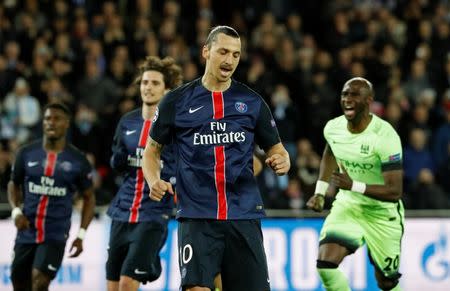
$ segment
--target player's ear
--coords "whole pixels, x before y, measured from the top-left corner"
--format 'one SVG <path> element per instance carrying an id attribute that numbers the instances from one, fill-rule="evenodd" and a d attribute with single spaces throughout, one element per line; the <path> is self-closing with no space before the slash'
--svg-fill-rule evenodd
<path id="1" fill-rule="evenodd" d="M 206 44 L 205 46 L 204 44 L 202 51 L 202 56 L 205 60 L 208 59 L 209 59 L 209 49 Z"/>

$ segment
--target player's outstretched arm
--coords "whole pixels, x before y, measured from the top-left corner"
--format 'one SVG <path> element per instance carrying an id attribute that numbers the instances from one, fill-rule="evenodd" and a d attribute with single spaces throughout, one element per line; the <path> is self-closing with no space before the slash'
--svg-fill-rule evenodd
<path id="1" fill-rule="evenodd" d="M 287 174 L 290 168 L 290 160 L 289 155 L 285 148 L 284 147 L 281 142 L 276 144 L 270 148 L 266 151 L 267 156 L 268 156 L 265 161 L 266 165 L 268 166 L 279 176 Z"/>
<path id="2" fill-rule="evenodd" d="M 319 171 L 319 177 L 316 186 L 315 192 L 313 196 L 308 200 L 307 205 L 308 208 L 318 212 L 322 211 L 324 206 L 324 197 L 328 187 L 328 182 L 333 172 L 338 166 L 334 155 L 331 149 L 327 143 L 322 156 Z"/>
<path id="3" fill-rule="evenodd" d="M 93 188 L 89 186 L 89 188 L 83 191 L 82 196 L 83 200 L 83 204 L 81 212 L 81 217 L 80 228 L 76 239 L 72 243 L 70 250 L 71 255 L 69 257 L 74 258 L 72 257 L 77 257 L 82 253 L 83 249 L 83 241 L 87 229 L 94 216 L 95 202 L 95 196 Z"/>
<path id="4" fill-rule="evenodd" d="M 20 186 L 15 184 L 14 181 L 10 180 L 8 184 L 8 199 L 12 209 L 12 218 L 14 222 L 17 229 L 19 230 L 23 230 L 29 228 L 30 224 L 30 223 L 26 216 L 24 216 L 20 208 L 20 206 L 22 203 L 23 199 L 22 190 Z"/>
<path id="5" fill-rule="evenodd" d="M 171 194 L 175 194 L 174 193 L 172 186 L 169 182 L 164 181 L 160 179 L 160 174 L 161 170 L 160 159 L 162 148 L 163 146 L 154 140 L 149 136 L 143 155 L 142 162 L 142 168 L 144 176 L 147 182 L 150 187 L 150 193 L 149 195 L 151 199 L 159 202 L 167 191 Z"/>

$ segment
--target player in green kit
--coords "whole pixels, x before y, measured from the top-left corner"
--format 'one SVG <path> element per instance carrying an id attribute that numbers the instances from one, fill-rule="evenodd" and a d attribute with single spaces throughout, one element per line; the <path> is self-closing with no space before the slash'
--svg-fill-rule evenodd
<path id="1" fill-rule="evenodd" d="M 344 114 L 329 121 L 323 130 L 327 144 L 322 157 L 319 176 L 316 186 L 315 195 L 307 202 L 307 206 L 316 211 L 323 211 L 324 197 L 330 182 L 340 189 L 321 231 L 317 268 L 322 283 L 327 291 L 333 290 L 340 291 L 350 290 L 347 280 L 343 274 L 338 270 L 338 266 L 347 255 L 351 254 L 364 244 L 368 247 L 370 259 L 375 268 L 375 275 L 379 288 L 383 290 L 400 290 L 399 281 L 400 276 L 399 267 L 404 218 L 404 209 L 400 199 L 402 192 L 402 149 L 400 138 L 391 125 L 369 112 L 369 107 L 374 97 L 372 84 L 364 78 L 353 78 L 346 82 L 342 90 L 340 102 Z"/>

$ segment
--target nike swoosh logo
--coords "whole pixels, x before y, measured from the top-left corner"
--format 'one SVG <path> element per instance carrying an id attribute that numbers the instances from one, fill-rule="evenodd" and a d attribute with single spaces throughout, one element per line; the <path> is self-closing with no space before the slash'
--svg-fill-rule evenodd
<path id="1" fill-rule="evenodd" d="M 33 167 L 37 165 L 38 165 L 39 162 L 35 161 L 33 162 L 29 162 L 27 163 L 28 167 Z"/>
<path id="2" fill-rule="evenodd" d="M 48 269 L 52 271 L 56 271 L 58 269 L 50 264 L 48 265 Z"/>
<path id="3" fill-rule="evenodd" d="M 128 130 L 124 133 L 127 135 L 130 135 L 136 132 L 136 130 Z"/>
<path id="4" fill-rule="evenodd" d="M 137 269 L 135 269 L 134 272 L 136 274 L 145 274 L 148 272 L 145 271 L 141 271 Z"/>
<path id="5" fill-rule="evenodd" d="M 194 109 L 190 108 L 189 109 L 189 113 L 191 114 L 203 108 L 205 106 L 201 106 L 199 107 Z"/>

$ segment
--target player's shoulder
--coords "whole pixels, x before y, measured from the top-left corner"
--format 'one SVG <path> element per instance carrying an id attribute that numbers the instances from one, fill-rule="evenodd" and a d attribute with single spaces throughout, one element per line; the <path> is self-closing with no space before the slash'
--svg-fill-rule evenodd
<path id="1" fill-rule="evenodd" d="M 200 84 L 201 86 L 201 80 L 202 79 L 198 78 L 194 80 L 193 80 L 178 87 L 168 92 L 164 97 L 162 101 L 167 102 L 173 102 L 182 97 L 186 96 L 190 96 L 195 88 L 196 87 Z"/>
<path id="2" fill-rule="evenodd" d="M 233 89 L 234 90 L 239 91 L 239 93 L 248 95 L 250 97 L 255 97 L 261 100 L 263 100 L 263 99 L 260 94 L 255 91 L 245 84 L 236 80 L 232 79 L 232 81 L 231 85 Z"/>
<path id="3" fill-rule="evenodd" d="M 139 108 L 132 110 L 126 113 L 122 116 L 120 120 L 121 122 L 132 119 L 139 118 L 141 117 L 142 108 Z"/>
<path id="4" fill-rule="evenodd" d="M 42 139 L 39 139 L 32 141 L 25 144 L 19 147 L 17 151 L 18 153 L 22 153 L 29 152 L 37 150 L 43 150 L 42 145 Z"/>
<path id="5" fill-rule="evenodd" d="M 377 135 L 386 136 L 398 136 L 397 132 L 396 131 L 390 123 L 386 121 L 374 114 L 372 115 L 373 121 L 372 119 L 373 124 L 372 128 L 373 132 L 377 134 Z"/>
<path id="6" fill-rule="evenodd" d="M 70 143 L 68 143 L 66 147 L 67 152 L 74 156 L 76 159 L 87 160 L 86 155 L 86 154 L 74 145 Z"/>
<path id="7" fill-rule="evenodd" d="M 325 132 L 339 128 L 347 128 L 347 120 L 344 115 L 343 115 L 336 117 L 329 120 L 326 124 L 324 130 Z"/>

